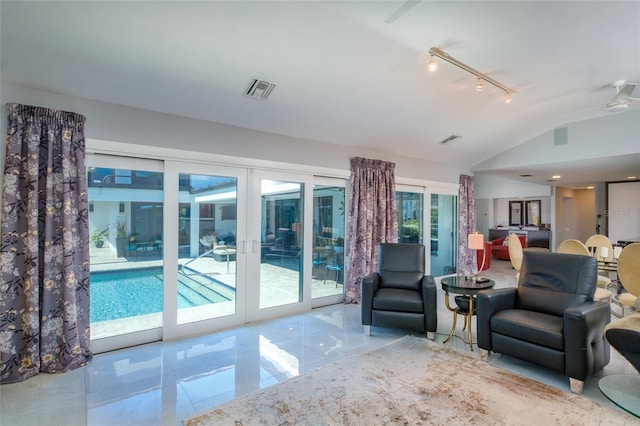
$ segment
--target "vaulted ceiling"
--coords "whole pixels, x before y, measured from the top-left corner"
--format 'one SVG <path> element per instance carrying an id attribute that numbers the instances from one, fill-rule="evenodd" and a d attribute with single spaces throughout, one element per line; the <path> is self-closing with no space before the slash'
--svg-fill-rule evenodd
<path id="1" fill-rule="evenodd" d="M 640 1 L 511 1 L 440 1 L 347 1 L 55 2 L 1 2 L 2 82 L 28 85 L 60 93 L 330 143 L 399 152 L 433 161 L 468 167 L 566 123 L 611 114 L 603 107 L 616 91 L 609 84 L 619 80 L 640 83 Z M 503 102 L 503 92 L 486 83 L 482 92 L 475 91 L 476 77 L 440 60 L 438 72 L 430 73 L 426 68 L 431 46 L 440 49 L 514 90 L 511 104 Z M 253 99 L 243 94 L 254 76 L 277 84 L 267 101 Z M 444 146 L 439 142 L 454 134 L 462 138 Z M 640 108 L 640 102 L 631 103 L 629 110 Z M 633 96 L 640 97 L 640 87 Z"/>

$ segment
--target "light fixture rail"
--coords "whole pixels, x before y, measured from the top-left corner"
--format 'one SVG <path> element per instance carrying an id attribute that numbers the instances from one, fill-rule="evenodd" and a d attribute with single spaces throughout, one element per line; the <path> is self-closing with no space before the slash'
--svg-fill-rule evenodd
<path id="1" fill-rule="evenodd" d="M 429 69 L 434 72 L 437 67 L 434 57 L 437 57 L 458 67 L 477 77 L 478 81 L 476 86 L 476 90 L 481 91 L 482 89 L 482 81 L 486 82 L 498 88 L 504 92 L 505 96 L 505 102 L 510 102 L 511 98 L 511 94 L 515 92 L 514 90 L 492 78 L 468 65 L 458 60 L 442 50 L 436 47 L 431 47 L 428 52 L 431 56 L 429 63 Z"/>

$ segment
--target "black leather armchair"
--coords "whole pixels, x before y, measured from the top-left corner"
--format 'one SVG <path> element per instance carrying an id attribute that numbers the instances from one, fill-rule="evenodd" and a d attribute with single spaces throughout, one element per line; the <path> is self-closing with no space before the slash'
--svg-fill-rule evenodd
<path id="1" fill-rule="evenodd" d="M 492 289 L 479 292 L 477 299 L 477 324 L 478 344 L 483 359 L 487 360 L 491 351 L 521 359 L 562 373 L 569 377 L 572 392 L 581 394 L 584 379 L 608 365 L 610 357 L 609 343 L 604 339 L 604 329 L 611 319 L 610 304 L 593 300 L 596 289 L 597 275 L 597 263 L 594 257 L 567 254 L 525 251 L 517 288 Z"/>
<path id="2" fill-rule="evenodd" d="M 379 272 L 373 272 L 364 277 L 361 282 L 361 292 L 362 322 L 364 326 L 366 335 L 370 335 L 371 326 L 388 327 L 406 329 L 422 332 L 427 332 L 427 337 L 434 340 L 437 327 L 437 314 L 436 283 L 432 276 L 425 275 L 425 246 L 421 244 L 401 244 L 385 243 L 378 246 L 378 266 Z"/>

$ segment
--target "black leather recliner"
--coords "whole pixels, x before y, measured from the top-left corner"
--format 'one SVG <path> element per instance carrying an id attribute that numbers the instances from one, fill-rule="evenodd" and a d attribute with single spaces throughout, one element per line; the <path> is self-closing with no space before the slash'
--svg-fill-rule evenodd
<path id="1" fill-rule="evenodd" d="M 427 337 L 434 340 L 437 327 L 437 300 L 436 295 L 437 289 L 435 281 L 432 276 L 425 275 L 425 246 L 421 244 L 382 243 L 378 248 L 378 266 L 379 272 L 374 272 L 367 275 L 361 280 L 361 294 L 362 322 L 364 326 L 366 335 L 370 335 L 370 329 L 372 325 L 376 326 L 406 329 L 422 332 L 427 332 Z"/>
<path id="2" fill-rule="evenodd" d="M 562 373 L 569 377 L 572 392 L 581 394 L 584 379 L 608 365 L 610 357 L 610 349 L 603 332 L 605 327 L 611 320 L 611 312 L 609 303 L 592 300 L 596 291 L 597 273 L 597 261 L 593 257 L 569 254 L 529 251 L 525 250 L 517 288 L 492 289 L 479 292 L 477 299 L 477 325 L 478 345 L 483 359 L 487 360 L 491 351 L 521 359 Z"/>

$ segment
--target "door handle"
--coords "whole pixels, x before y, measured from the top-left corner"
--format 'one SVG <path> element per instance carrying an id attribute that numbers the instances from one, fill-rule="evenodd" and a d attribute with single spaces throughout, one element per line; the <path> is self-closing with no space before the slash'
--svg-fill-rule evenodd
<path id="1" fill-rule="evenodd" d="M 252 245 L 253 254 L 257 253 L 258 248 L 259 244 L 259 241 L 254 239 L 253 241 L 252 239 L 253 244 Z"/>

